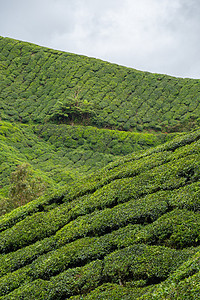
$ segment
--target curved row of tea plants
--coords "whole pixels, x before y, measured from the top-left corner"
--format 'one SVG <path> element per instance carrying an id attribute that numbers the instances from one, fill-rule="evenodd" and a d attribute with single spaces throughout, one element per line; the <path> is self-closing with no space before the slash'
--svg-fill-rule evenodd
<path id="1" fill-rule="evenodd" d="M 200 130 L 186 135 L 182 135 L 167 143 L 140 153 L 126 156 L 93 174 L 73 182 L 53 195 L 45 196 L 13 211 L 0 219 L 0 277 L 0 299 L 69 299 L 96 299 L 98 294 L 98 299 L 131 299 L 134 294 L 135 299 L 164 299 L 169 295 L 181 295 L 182 299 L 194 299 L 198 294 L 200 235 Z"/>
<path id="2" fill-rule="evenodd" d="M 173 135 L 159 134 L 157 135 L 108 130 L 109 129 L 98 129 L 94 127 L 77 126 L 48 124 L 44 125 L 37 125 L 13 124 L 9 122 L 0 121 L 0 139 L 1 143 L 0 172 L 0 198 L 4 199 L 7 197 L 10 186 L 9 178 L 11 173 L 15 171 L 17 166 L 25 163 L 30 165 L 35 175 L 40 176 L 46 184 L 48 188 L 54 189 L 61 185 L 68 183 L 79 177 L 83 176 L 105 166 L 119 157 L 135 151 L 136 152 L 161 144 L 168 139 L 172 139 Z"/>
<path id="3" fill-rule="evenodd" d="M 0 228 L 6 228 L 11 225 L 17 220 L 27 216 L 36 211 L 50 210 L 48 208 L 66 201 L 73 200 L 79 196 L 93 192 L 113 181 L 117 179 L 139 175 L 141 173 L 145 173 L 148 169 L 151 177 L 152 176 L 151 171 L 152 168 L 159 166 L 168 162 L 174 157 L 174 162 L 180 158 L 184 159 L 190 153 L 198 153 L 198 142 L 200 135 L 200 131 L 196 131 L 196 132 L 177 138 L 170 142 L 139 154 L 132 154 L 124 157 L 119 160 L 112 163 L 108 166 L 82 179 L 78 178 L 67 187 L 67 194 L 65 187 L 53 194 L 41 200 L 36 200 L 28 204 L 28 206 L 20 209 L 13 212 L 5 223 L 0 221 Z M 121 189 L 119 185 L 117 189 L 118 182 L 117 180 L 113 187 L 121 193 Z M 171 162 L 171 168 L 173 168 L 173 159 Z M 174 183 L 168 180 L 169 184 Z M 178 176 L 179 180 L 181 180 L 181 176 Z M 187 162 L 191 162 L 189 158 Z M 104 189 L 108 189 L 107 185 Z"/>

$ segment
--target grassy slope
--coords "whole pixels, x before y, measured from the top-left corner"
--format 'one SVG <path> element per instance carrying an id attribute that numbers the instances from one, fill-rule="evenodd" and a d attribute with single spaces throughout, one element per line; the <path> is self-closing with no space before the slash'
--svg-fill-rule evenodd
<path id="1" fill-rule="evenodd" d="M 160 134 L 159 135 L 117 131 L 105 129 L 99 129 L 92 127 L 47 124 L 41 125 L 12 124 L 4 121 L 0 121 L 0 139 L 1 143 L 0 172 L 0 196 L 5 197 L 9 188 L 9 181 L 10 173 L 15 170 L 18 164 L 29 163 L 32 167 L 36 175 L 39 175 L 48 185 L 49 189 L 55 189 L 62 185 L 67 184 L 76 178 L 81 177 L 112 162 L 118 158 L 132 152 L 137 152 L 165 142 L 167 139 L 171 139 L 173 135 Z"/>
<path id="2" fill-rule="evenodd" d="M 166 294 L 174 300 L 178 294 L 181 299 L 198 299 L 200 235 L 199 193 L 200 183 L 200 130 L 177 138 L 165 144 L 136 155 L 129 155 L 86 177 L 71 183 L 68 187 L 49 197 L 33 201 L 25 206 L 17 209 L 0 219 L 0 252 L 1 276 L 0 287 L 1 299 L 51 299 L 67 299 L 73 295 L 72 299 L 82 299 L 80 294 L 85 294 L 86 299 L 108 299 L 131 299 L 141 297 L 141 299 L 166 299 Z"/>
<path id="3" fill-rule="evenodd" d="M 73 95 L 79 90 L 79 98 L 94 103 L 96 111 L 96 118 L 90 121 L 99 127 L 119 128 L 126 130 L 130 129 L 139 131 L 143 130 L 184 131 L 200 124 L 199 116 L 200 110 L 200 80 L 176 78 L 164 75 L 147 73 L 105 62 L 95 59 L 68 53 L 61 52 L 14 40 L 0 37 L 0 112 L 2 120 L 43 123 L 47 115 L 58 100 L 63 101 L 68 97 Z"/>

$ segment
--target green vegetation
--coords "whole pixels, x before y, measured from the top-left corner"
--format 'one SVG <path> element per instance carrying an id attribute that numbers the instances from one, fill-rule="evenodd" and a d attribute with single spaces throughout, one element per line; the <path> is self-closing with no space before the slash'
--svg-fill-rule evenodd
<path id="1" fill-rule="evenodd" d="M 0 299 L 39 299 L 69 299 L 73 300 L 110 299 L 200 299 L 200 131 L 199 127 L 200 91 L 200 81 L 142 72 L 82 56 L 53 50 L 14 40 L 0 37 L 0 201 Z"/>
<path id="2" fill-rule="evenodd" d="M 117 299 L 119 294 L 130 299 L 134 293 L 138 299 L 157 299 L 159 294 L 161 299 L 165 299 L 166 291 L 171 291 L 172 284 L 174 295 L 183 293 L 187 286 L 187 294 L 191 296 L 190 286 L 197 282 L 195 296 L 198 292 L 198 279 L 199 265 L 200 237 L 199 233 L 200 225 L 199 208 L 200 192 L 200 130 L 186 135 L 183 135 L 165 144 L 137 154 L 131 154 L 88 176 L 75 180 L 65 188 L 51 196 L 33 201 L 1 218 L 0 251 L 1 276 L 0 287 L 1 299 L 25 298 L 46 299 L 66 299 L 72 296 L 78 299 L 82 297 L 88 299 L 95 299 L 97 294 L 108 299 Z"/>
<path id="3" fill-rule="evenodd" d="M 173 138 L 174 134 L 142 134 L 131 132 L 127 132 L 104 129 L 99 129 L 89 126 L 74 125 L 74 126 L 64 124 L 58 125 L 51 124 L 39 125 L 12 124 L 4 121 L 0 121 L 0 139 L 1 143 L 0 147 L 1 151 L 0 164 L 0 199 L 1 213 L 5 211 L 6 203 L 9 196 L 11 173 L 15 171 L 18 165 L 29 164 L 33 173 L 34 178 L 40 177 L 47 190 L 51 191 L 71 182 L 77 177 L 81 177 L 98 169 L 105 166 L 109 163 L 114 161 L 118 158 L 130 153 L 140 151 L 162 143 Z"/>
<path id="4" fill-rule="evenodd" d="M 161 131 L 166 132 L 187 131 L 200 125 L 200 80 L 184 79 L 157 74 L 152 74 L 112 64 L 95 59 L 40 47 L 35 45 L 7 38 L 0 38 L 0 45 L 0 115 L 3 120 L 12 121 L 19 121 L 25 123 L 44 123 L 48 114 L 55 123 L 63 122 L 70 123 L 74 121 L 82 122 L 99 127 L 138 131 Z"/>
<path id="5" fill-rule="evenodd" d="M 2 201 L 1 206 L 1 210 L 2 208 L 1 214 L 3 214 L 12 210 L 17 207 L 21 206 L 29 202 L 42 195 L 46 189 L 45 185 L 42 181 L 42 179 L 38 177 L 34 178 L 34 174 L 32 170 L 31 169 L 29 164 L 21 164 L 23 165 L 18 165 L 16 171 L 11 173 L 10 180 L 10 187 L 8 195 L 8 198 L 6 198 Z"/>
<path id="6" fill-rule="evenodd" d="M 88 118 L 94 114 L 94 112 L 91 107 L 90 103 L 88 103 L 86 99 L 84 102 L 80 102 L 75 99 L 71 98 L 73 99 L 69 99 L 62 101 L 64 102 L 58 101 L 56 103 L 51 110 L 50 113 L 49 117 L 47 117 L 48 120 L 52 120 L 59 123 L 66 123 L 70 121 L 74 124 L 74 122 L 81 122 L 79 121 L 85 122 Z"/>

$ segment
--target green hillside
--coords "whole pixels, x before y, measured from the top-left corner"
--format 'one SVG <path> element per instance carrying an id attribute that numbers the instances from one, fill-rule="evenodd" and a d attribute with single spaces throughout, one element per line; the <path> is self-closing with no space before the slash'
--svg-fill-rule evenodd
<path id="1" fill-rule="evenodd" d="M 155 148 L 125 157 L 86 177 L 73 182 L 53 195 L 31 202 L 24 206 L 17 209 L 0 219 L 0 255 L 1 274 L 0 289 L 1 299 L 70 299 L 122 299 L 167 299 L 188 299 L 198 299 L 200 295 L 199 283 L 200 227 L 199 201 L 200 197 L 200 130 L 183 136 Z"/>
<path id="2" fill-rule="evenodd" d="M 24 299 L 31 300 L 50 299 L 61 300 L 102 299 L 106 300 L 153 299 L 200 299 L 200 127 L 200 80 L 175 78 L 165 75 L 143 72 L 92 58 L 54 50 L 7 38 L 0 37 L 0 241 L 0 300 Z"/>
<path id="3" fill-rule="evenodd" d="M 56 109 L 71 98 L 76 99 L 73 112 L 61 122 L 69 123 L 75 121 L 83 122 L 82 117 L 85 113 L 84 123 L 100 127 L 118 129 L 138 131 L 149 130 L 168 132 L 181 131 L 186 131 L 200 124 L 200 80 L 176 78 L 164 75 L 147 73 L 105 62 L 95 59 L 69 53 L 53 50 L 27 43 L 7 38 L 0 37 L 0 115 L 3 120 L 27 123 L 44 123 Z M 92 110 L 93 114 L 86 114 Z"/>
<path id="4" fill-rule="evenodd" d="M 99 129 L 89 126 L 73 126 L 64 124 L 60 125 L 51 124 L 39 125 L 29 125 L 18 123 L 12 123 L 5 121 L 0 121 L 0 147 L 1 151 L 0 164 L 0 208 L 2 202 L 8 195 L 10 187 L 10 179 L 11 173 L 15 171 L 18 165 L 28 163 L 31 167 L 33 171 L 33 176 L 39 176 L 46 185 L 49 192 L 69 183 L 76 179 L 94 171 L 123 156 L 131 153 L 141 151 L 163 143 L 168 140 L 172 139 L 174 135 L 160 134 L 146 134 L 131 132 L 127 132 L 104 129 Z"/>

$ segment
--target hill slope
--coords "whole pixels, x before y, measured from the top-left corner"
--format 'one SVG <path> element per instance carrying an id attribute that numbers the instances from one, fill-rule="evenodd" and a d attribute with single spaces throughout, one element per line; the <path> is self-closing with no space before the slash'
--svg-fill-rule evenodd
<path id="1" fill-rule="evenodd" d="M 177 299 L 177 295 L 182 299 L 198 299 L 200 295 L 199 285 L 200 221 L 199 207 L 200 193 L 200 130 L 180 137 L 168 143 L 138 154 L 130 155 L 112 163 L 108 166 L 80 180 L 75 181 L 55 194 L 32 202 L 11 212 L 0 219 L 0 259 L 1 271 L 0 289 L 1 299 L 70 299 L 105 299 L 166 299 L 166 294 L 169 299 Z"/>
<path id="2" fill-rule="evenodd" d="M 200 112 L 200 80 L 174 78 L 169 76 L 147 73 L 86 57 L 49 49 L 7 38 L 0 38 L 0 113 L 2 120 L 26 122 L 26 123 L 35 122 L 44 123 L 48 115 L 61 103 L 72 97 L 77 97 L 76 105 L 91 104 L 96 114 L 83 122 L 103 127 L 139 131 L 145 130 L 166 131 L 186 131 L 200 124 L 199 116 Z M 66 118 L 64 122 L 69 122 L 70 118 Z"/>
<path id="3" fill-rule="evenodd" d="M 27 125 L 0 121 L 0 140 L 1 144 L 0 171 L 0 198 L 4 202 L 10 188 L 10 174 L 16 170 L 17 166 L 27 163 L 31 166 L 35 176 L 40 176 L 45 183 L 48 189 L 52 191 L 60 186 L 67 184 L 77 178 L 82 177 L 104 166 L 120 157 L 133 152 L 137 152 L 163 143 L 173 138 L 173 134 L 147 134 L 100 129 L 90 126 L 73 126 L 64 124 L 60 125 L 51 124 L 39 125 Z M 0 199 L 0 208 L 2 207 Z"/>
<path id="4" fill-rule="evenodd" d="M 200 80 L 184 79 L 138 71 L 95 59 L 45 48 L 15 40 L 0 37 L 0 202 L 8 196 L 10 175 L 17 165 L 28 163 L 32 169 L 34 178 L 40 177 L 47 186 L 46 194 L 16 209 L 0 218 L 0 299 L 72 299 L 200 299 L 199 277 L 200 261 L 200 132 L 197 128 L 200 124 Z"/>

